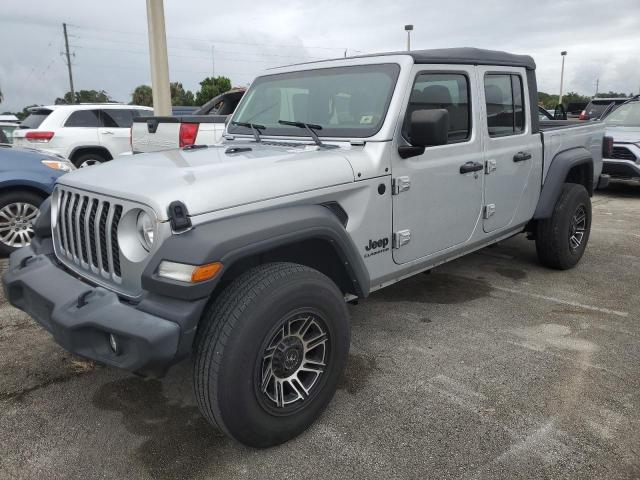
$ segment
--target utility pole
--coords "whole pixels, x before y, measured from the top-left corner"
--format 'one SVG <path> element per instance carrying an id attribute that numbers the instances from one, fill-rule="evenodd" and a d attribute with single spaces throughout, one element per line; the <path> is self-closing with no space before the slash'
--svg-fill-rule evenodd
<path id="1" fill-rule="evenodd" d="M 72 67 L 70 57 L 69 45 L 67 31 L 67 24 L 63 22 L 63 29 L 65 44 L 66 57 L 66 61 L 68 69 L 70 87 L 71 97 L 71 103 L 74 104 L 75 102 L 75 94 L 73 80 L 72 71 Z"/>
<path id="2" fill-rule="evenodd" d="M 599 78 L 597 78 L 596 81 L 596 86 L 594 98 L 597 98 L 599 86 Z"/>
<path id="3" fill-rule="evenodd" d="M 413 25 L 405 25 L 405 27 L 404 28 L 407 33 L 407 51 L 409 51 L 411 50 L 410 39 L 410 34 L 413 29 Z"/>
<path id="4" fill-rule="evenodd" d="M 150 56 L 154 114 L 157 116 L 167 116 L 171 115 L 171 101 L 169 81 L 167 48 L 164 15 L 163 0 L 146 0 Z"/>
<path id="5" fill-rule="evenodd" d="M 214 46 L 213 44 L 211 48 L 212 62 L 212 78 L 215 78 L 215 70 L 214 53 Z"/>
<path id="6" fill-rule="evenodd" d="M 558 104 L 562 106 L 563 88 L 563 82 L 564 72 L 565 58 L 567 54 L 567 51 L 563 51 L 561 52 L 562 62 L 561 73 L 560 86 L 560 90 Z"/>

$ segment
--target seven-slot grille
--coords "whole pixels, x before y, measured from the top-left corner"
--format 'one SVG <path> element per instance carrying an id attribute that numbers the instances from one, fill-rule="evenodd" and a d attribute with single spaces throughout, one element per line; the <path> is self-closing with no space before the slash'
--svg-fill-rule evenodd
<path id="1" fill-rule="evenodd" d="M 637 160 L 635 156 L 628 148 L 624 147 L 614 146 L 613 149 L 612 158 L 617 159 L 621 159 L 635 161 Z"/>
<path id="2" fill-rule="evenodd" d="M 82 192 L 77 192 L 60 188 L 59 193 L 58 215 L 56 225 L 56 238 L 61 255 L 66 259 L 82 269 L 88 270 L 119 283 L 121 279 L 120 252 L 118 242 L 118 225 L 123 212 L 123 206 L 113 201 L 93 197 Z"/>

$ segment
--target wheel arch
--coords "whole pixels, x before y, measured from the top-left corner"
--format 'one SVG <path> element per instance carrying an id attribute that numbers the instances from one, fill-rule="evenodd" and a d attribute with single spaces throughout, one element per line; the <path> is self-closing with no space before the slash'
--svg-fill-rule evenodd
<path id="1" fill-rule="evenodd" d="M 106 147 L 97 145 L 91 146 L 80 146 L 73 149 L 69 155 L 69 159 L 74 162 L 80 155 L 93 153 L 103 156 L 107 161 L 114 158 Z"/>
<path id="2" fill-rule="evenodd" d="M 550 218 L 553 212 L 554 207 L 562 191 L 562 188 L 565 183 L 574 183 L 583 185 L 591 197 L 593 194 L 594 188 L 593 159 L 591 153 L 583 147 L 566 150 L 557 154 L 553 159 L 546 176 L 542 188 L 539 200 L 533 218 L 538 219 Z"/>
<path id="3" fill-rule="evenodd" d="M 366 297 L 369 292 L 369 275 L 363 260 L 336 213 L 323 205 L 302 205 L 274 209 L 228 218 L 197 226 L 190 231 L 167 239 L 145 269 L 142 279 L 142 288 L 160 294 L 185 299 L 201 298 L 214 294 L 246 270 L 256 265 L 273 262 L 289 262 L 302 264 L 320 271 L 334 281 L 341 291 L 360 297 Z M 216 278 L 194 285 L 190 285 L 161 278 L 155 273 L 162 260 L 199 265 L 219 261 L 223 264 L 223 270 Z"/>

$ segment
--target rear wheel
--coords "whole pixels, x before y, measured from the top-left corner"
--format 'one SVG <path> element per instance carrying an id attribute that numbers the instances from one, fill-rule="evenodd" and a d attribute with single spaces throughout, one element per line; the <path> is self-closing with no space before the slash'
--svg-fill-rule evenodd
<path id="1" fill-rule="evenodd" d="M 592 214 L 590 196 L 583 185 L 566 183 L 563 187 L 560 197 L 555 206 L 551 218 L 538 221 L 536 231 L 536 248 L 539 259 L 542 264 L 551 268 L 564 270 L 574 267 L 580 260 L 586 248 L 590 233 Z"/>
<path id="2" fill-rule="evenodd" d="M 346 363 L 349 346 L 349 332 L 348 315 L 344 298 L 333 282 L 318 271 L 296 264 L 272 262 L 247 271 L 226 288 L 204 314 L 195 347 L 194 389 L 200 410 L 209 421 L 240 442 L 255 447 L 267 447 L 282 443 L 300 434 L 318 417 L 332 398 Z"/>
<path id="3" fill-rule="evenodd" d="M 16 191 L 5 193 L 0 195 L 0 254 L 7 255 L 21 247 L 29 245 L 34 235 L 34 224 L 40 212 L 39 207 L 43 201 L 42 197 L 32 192 L 26 191 Z"/>
<path id="4" fill-rule="evenodd" d="M 81 154 L 75 157 L 73 161 L 74 165 L 78 168 L 83 168 L 98 165 L 108 160 L 105 157 L 97 153 L 87 153 L 85 154 Z"/>

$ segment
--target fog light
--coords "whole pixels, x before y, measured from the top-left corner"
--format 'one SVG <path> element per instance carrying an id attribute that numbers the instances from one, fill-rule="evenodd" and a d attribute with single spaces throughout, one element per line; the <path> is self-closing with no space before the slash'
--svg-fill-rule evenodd
<path id="1" fill-rule="evenodd" d="M 119 345 L 116 336 L 113 334 L 109 334 L 109 343 L 110 347 L 114 354 L 119 355 L 120 351 Z"/>

